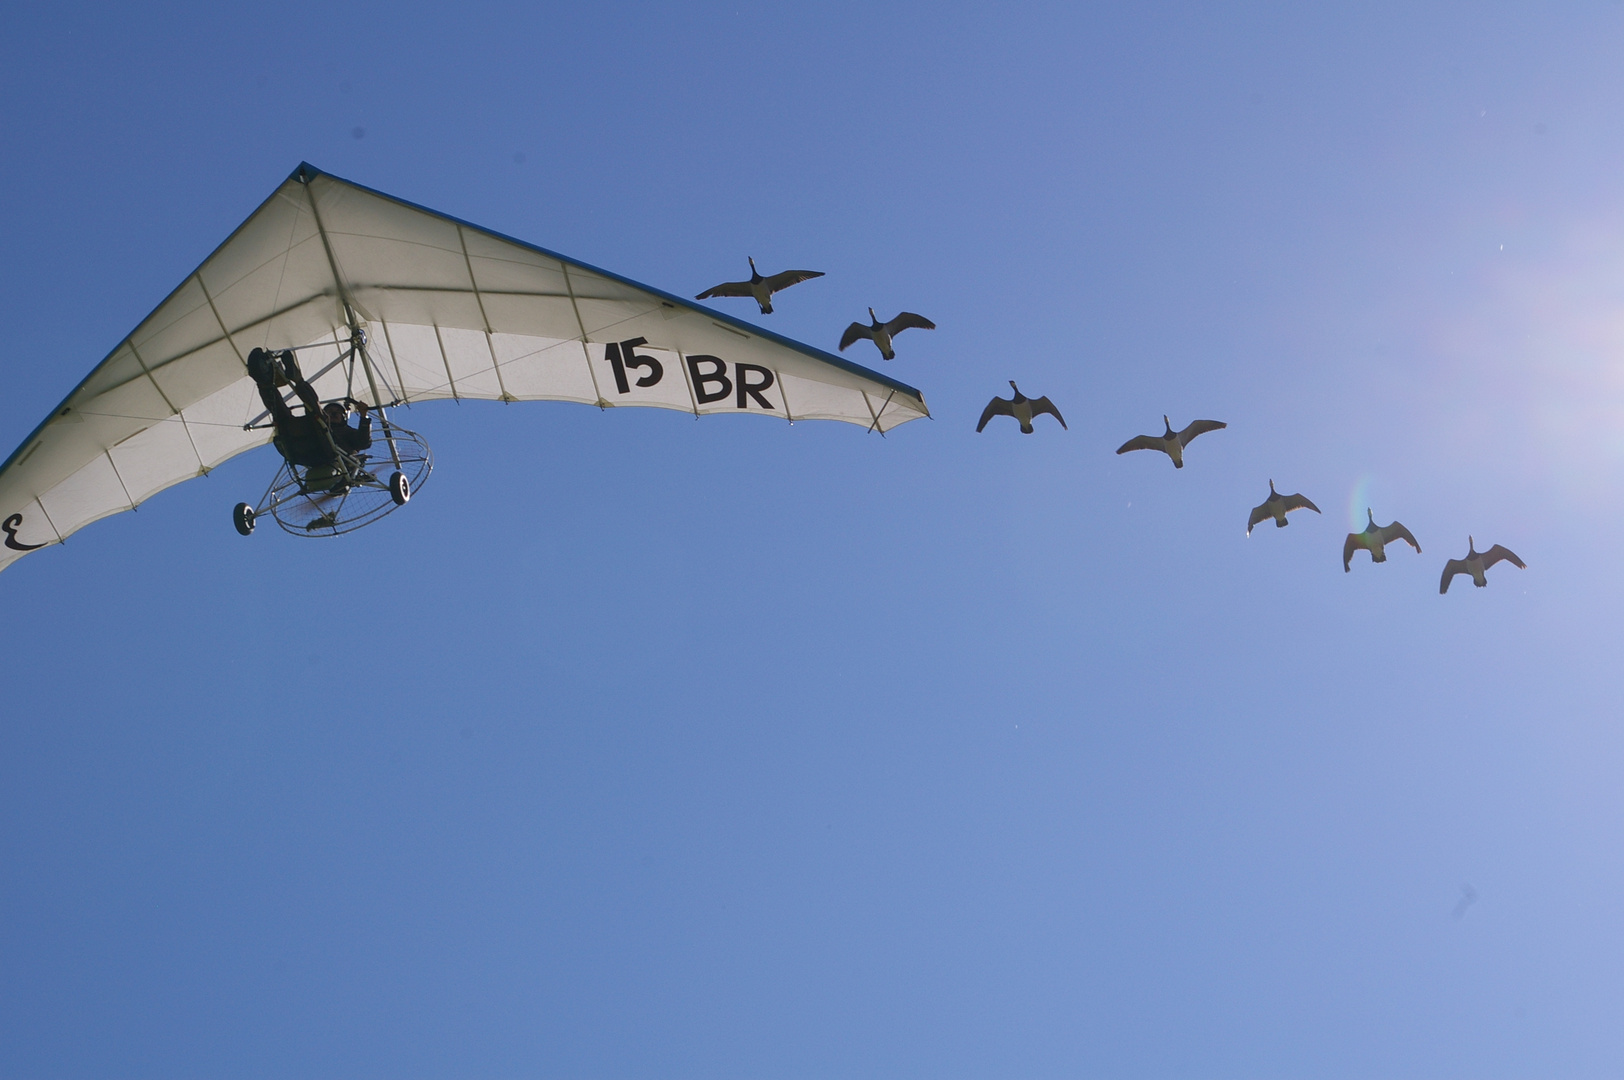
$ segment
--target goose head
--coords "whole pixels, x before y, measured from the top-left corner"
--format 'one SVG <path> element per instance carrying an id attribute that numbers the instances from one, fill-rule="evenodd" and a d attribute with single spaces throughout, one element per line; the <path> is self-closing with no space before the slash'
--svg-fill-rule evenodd
<path id="1" fill-rule="evenodd" d="M 1278 498 L 1278 494 L 1273 483 L 1271 477 L 1269 483 L 1271 494 L 1270 499 Z"/>
<path id="2" fill-rule="evenodd" d="M 1165 431 L 1164 438 L 1172 438 L 1175 434 L 1174 430 L 1171 427 L 1168 416 L 1164 414 L 1164 423 Z"/>
<path id="3" fill-rule="evenodd" d="M 752 280 L 760 280 L 761 276 L 755 265 L 752 257 L 747 257 L 752 273 Z"/>
<path id="4" fill-rule="evenodd" d="M 868 310 L 871 317 L 871 321 L 875 327 L 881 325 L 880 320 L 878 320 L 873 308 L 869 306 Z"/>
<path id="5" fill-rule="evenodd" d="M 1478 554 L 1475 550 L 1475 539 L 1469 534 L 1469 548 L 1468 559 L 1474 558 Z"/>
<path id="6" fill-rule="evenodd" d="M 1374 531 L 1377 527 L 1374 521 L 1373 512 L 1370 508 L 1367 507 L 1367 515 L 1368 523 L 1366 531 Z"/>
<path id="7" fill-rule="evenodd" d="M 1008 380 L 1009 384 L 1011 387 L 1016 401 L 1024 400 L 1024 395 L 1021 394 L 1014 380 Z"/>

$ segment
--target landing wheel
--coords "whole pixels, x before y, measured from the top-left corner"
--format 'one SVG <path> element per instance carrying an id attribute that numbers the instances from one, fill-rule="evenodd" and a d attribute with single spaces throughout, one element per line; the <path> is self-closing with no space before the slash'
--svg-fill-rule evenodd
<path id="1" fill-rule="evenodd" d="M 233 521 L 237 532 L 245 537 L 251 535 L 255 527 L 256 512 L 253 507 L 246 503 L 238 503 L 234 509 L 233 514 Z"/>
<path id="2" fill-rule="evenodd" d="M 291 535 L 303 537 L 331 537 L 361 528 L 405 506 L 413 494 L 420 492 L 432 472 L 432 453 L 421 437 L 380 417 L 375 422 L 383 425 L 382 441 L 388 441 L 388 456 L 352 455 L 339 458 L 332 467 L 308 469 L 283 462 L 261 500 L 254 504 L 258 517 L 266 518 Z"/>

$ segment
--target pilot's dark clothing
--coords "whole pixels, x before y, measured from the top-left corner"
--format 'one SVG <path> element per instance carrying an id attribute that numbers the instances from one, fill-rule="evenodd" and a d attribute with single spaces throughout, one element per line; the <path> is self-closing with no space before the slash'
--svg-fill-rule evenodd
<path id="1" fill-rule="evenodd" d="M 267 350 L 256 348 L 247 357 L 248 372 L 255 382 L 263 403 L 273 418 L 276 432 L 273 443 L 288 462 L 309 468 L 334 465 L 338 459 L 336 442 L 322 413 L 320 401 L 314 390 L 303 377 L 291 352 L 282 352 L 280 367 L 305 409 L 305 416 L 295 416 L 276 386 L 277 358 Z"/>
<path id="2" fill-rule="evenodd" d="M 369 449 L 372 445 L 371 432 L 371 415 L 363 414 L 360 419 L 359 426 L 352 428 L 346 423 L 335 426 L 329 425 L 330 435 L 338 448 L 353 455 Z"/>

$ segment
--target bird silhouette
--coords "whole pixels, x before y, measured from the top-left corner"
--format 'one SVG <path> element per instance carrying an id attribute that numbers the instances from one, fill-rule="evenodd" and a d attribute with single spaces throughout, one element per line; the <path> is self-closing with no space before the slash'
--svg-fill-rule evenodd
<path id="1" fill-rule="evenodd" d="M 1032 421 L 1035 416 L 1046 413 L 1052 415 L 1067 429 L 1066 423 L 1058 410 L 1046 396 L 1031 400 L 1020 392 L 1014 381 L 1010 379 L 1009 383 L 1014 393 L 1013 399 L 993 398 L 986 407 L 977 426 L 977 433 L 981 432 L 993 416 L 1004 415 L 1013 417 L 1019 422 L 1021 432 L 1027 434 L 1034 433 Z"/>
<path id="2" fill-rule="evenodd" d="M 751 297 L 756 300 L 762 314 L 771 314 L 773 310 L 771 299 L 773 294 L 795 284 L 824 275 L 821 271 L 789 270 L 763 277 L 757 270 L 752 257 L 750 257 L 751 276 L 748 281 L 725 282 L 696 295 L 696 299 L 707 299 L 715 297 Z"/>
<path id="3" fill-rule="evenodd" d="M 901 312 L 895 318 L 883 323 L 878 320 L 873 308 L 869 307 L 871 324 L 866 326 L 858 322 L 852 322 L 843 334 L 838 347 L 842 351 L 861 338 L 870 338 L 878 348 L 884 360 L 893 360 L 895 356 L 891 341 L 902 329 L 913 328 L 932 330 L 936 328 L 934 323 L 922 316 L 909 312 Z"/>
<path id="4" fill-rule="evenodd" d="M 1289 524 L 1286 514 L 1293 510 L 1306 508 L 1320 514 L 1319 508 L 1302 494 L 1282 495 L 1276 492 L 1271 478 L 1269 482 L 1271 494 L 1266 500 L 1251 511 L 1247 528 L 1248 536 L 1255 525 L 1272 516 L 1277 526 L 1282 528 Z"/>
<path id="5" fill-rule="evenodd" d="M 1465 573 L 1471 575 L 1474 585 L 1481 588 L 1486 586 L 1485 570 L 1501 561 L 1508 561 L 1522 570 L 1527 567 L 1515 553 L 1497 543 L 1486 552 L 1476 552 L 1475 541 L 1469 534 L 1469 551 L 1465 558 L 1447 560 L 1440 583 L 1440 594 L 1446 594 L 1455 574 Z"/>
<path id="6" fill-rule="evenodd" d="M 1227 427 L 1226 423 L 1210 420 L 1195 420 L 1176 434 L 1171 427 L 1168 417 L 1164 415 L 1165 434 L 1161 436 L 1141 435 L 1129 440 L 1116 451 L 1118 455 L 1137 450 L 1156 450 L 1166 453 L 1177 468 L 1183 468 L 1183 448 L 1198 435 Z"/>
<path id="7" fill-rule="evenodd" d="M 1419 555 L 1422 550 L 1410 531 L 1400 523 L 1395 521 L 1385 526 L 1376 526 L 1372 511 L 1367 507 L 1368 524 L 1366 529 L 1358 533 L 1349 533 L 1344 543 L 1344 572 L 1351 571 L 1351 559 L 1354 552 L 1362 548 L 1369 551 L 1374 563 L 1386 562 L 1385 545 L 1396 540 L 1402 540 L 1410 544 Z"/>

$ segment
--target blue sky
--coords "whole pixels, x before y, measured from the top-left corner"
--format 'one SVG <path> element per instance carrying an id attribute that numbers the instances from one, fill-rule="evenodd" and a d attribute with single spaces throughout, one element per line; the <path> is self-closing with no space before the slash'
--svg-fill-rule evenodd
<path id="1" fill-rule="evenodd" d="M 4 1076 L 1589 1076 L 1624 1068 L 1624 819 L 1616 551 L 1624 471 L 1624 84 L 1616 68 L 1624 6 L 1030 6 L 368 6 L 16 8 L 0 47 L 2 452 L 6 452 L 300 162 L 685 295 L 760 264 L 827 271 L 781 297 L 770 328 L 827 349 L 864 309 L 921 311 L 940 329 L 903 335 L 890 365 L 862 345 L 851 355 L 923 390 L 936 416 L 891 433 L 551 404 L 422 406 L 410 418 L 436 449 L 436 475 L 404 512 L 339 542 L 231 532 L 229 507 L 262 491 L 275 459 L 257 450 L 0 574 L 0 1068 Z M 1340 570 L 1341 539 L 1365 506 L 1411 527 L 1425 550 Z M 1169 415 L 1229 421 L 1191 446 L 1186 469 L 1112 449 Z M 1008 378 L 1057 402 L 1071 429 L 973 425 Z M 1527 560 L 1439 597 L 1437 574 L 1471 534 Z M 1270 478 L 1325 510 L 1243 535 Z"/>

